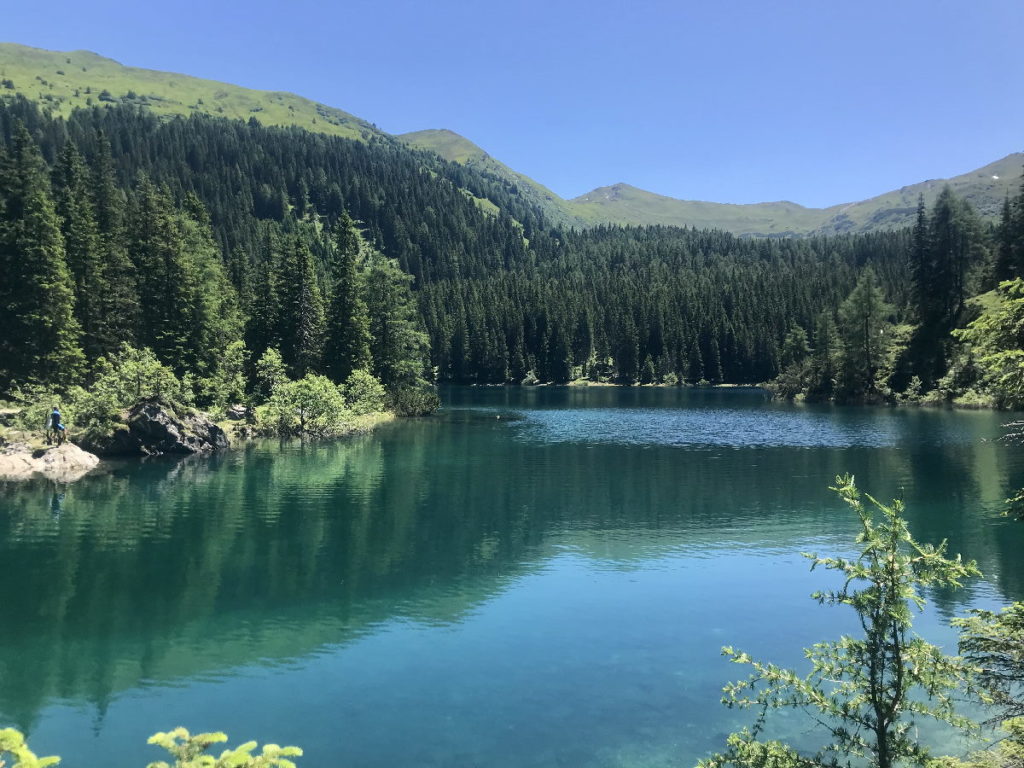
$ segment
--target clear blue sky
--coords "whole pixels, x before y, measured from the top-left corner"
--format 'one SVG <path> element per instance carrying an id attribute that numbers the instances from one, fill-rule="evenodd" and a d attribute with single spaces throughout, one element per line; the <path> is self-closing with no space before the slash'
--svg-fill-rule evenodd
<path id="1" fill-rule="evenodd" d="M 447 127 L 476 142 L 493 156 L 569 198 L 616 181 L 684 199 L 743 202 L 789 199 L 812 207 L 862 199 L 909 183 L 966 172 L 1024 147 L 1024 3 L 1019 0 L 589 0 L 433 0 L 140 2 L 136 0 L 0 0 L 0 39 L 55 50 L 89 49 L 132 66 L 174 71 L 264 89 L 287 90 L 349 111 L 392 133 Z"/>

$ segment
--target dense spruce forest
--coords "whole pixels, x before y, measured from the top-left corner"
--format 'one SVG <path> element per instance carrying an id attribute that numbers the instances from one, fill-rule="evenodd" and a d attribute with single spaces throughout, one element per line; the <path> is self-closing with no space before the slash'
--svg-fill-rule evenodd
<path id="1" fill-rule="evenodd" d="M 147 348 L 188 383 L 201 406 L 223 399 L 224 378 L 243 369 L 249 391 L 258 386 L 257 369 L 268 348 L 278 351 L 289 376 L 321 373 L 338 382 L 366 367 L 392 392 L 437 381 L 472 383 L 603 381 L 618 383 L 757 383 L 772 380 L 782 395 L 854 400 L 964 398 L 1007 405 L 1016 397 L 984 360 L 1019 343 L 978 326 L 957 332 L 980 315 L 988 323 L 1013 300 L 1011 286 L 996 292 L 997 282 L 1020 276 L 1024 262 L 1024 203 L 1008 199 L 1000 227 L 988 225 L 948 191 L 927 211 L 922 204 L 913 230 L 817 238 L 742 239 L 725 233 L 670 227 L 597 227 L 581 231 L 558 228 L 503 179 L 380 136 L 360 141 L 207 116 L 162 119 L 124 104 L 75 111 L 66 121 L 17 96 L 0 104 L 0 391 L 30 382 L 61 386 L 91 382 L 97 362 L 124 347 Z"/>

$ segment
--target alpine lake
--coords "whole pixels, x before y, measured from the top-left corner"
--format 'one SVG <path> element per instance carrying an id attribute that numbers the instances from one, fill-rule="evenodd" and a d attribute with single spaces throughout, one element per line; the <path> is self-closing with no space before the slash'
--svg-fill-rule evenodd
<path id="1" fill-rule="evenodd" d="M 449 387 L 442 391 L 443 409 L 432 417 L 391 422 L 369 435 L 330 442 L 256 442 L 215 457 L 120 462 L 70 487 L 44 482 L 0 485 L 0 724 L 23 729 L 37 755 L 60 754 L 66 767 L 138 768 L 167 756 L 145 739 L 181 724 L 193 731 L 225 730 L 232 746 L 251 739 L 303 747 L 299 768 L 686 766 L 724 746 L 726 734 L 752 722 L 753 714 L 720 705 L 721 686 L 747 673 L 719 654 L 729 644 L 765 660 L 804 669 L 802 647 L 859 631 L 852 609 L 817 605 L 809 593 L 838 583 L 833 573 L 811 570 L 802 552 L 851 555 L 858 526 L 854 515 L 829 488 L 838 473 L 853 473 L 860 488 L 882 500 L 904 498 L 913 535 L 976 560 L 984 575 L 956 591 L 932 591 L 914 626 L 926 638 L 956 652 L 950 620 L 973 607 L 995 608 L 1024 597 L 1024 524 L 1003 515 L 1004 499 L 1024 484 L 1024 449 L 997 440 L 1010 413 L 779 404 L 757 389 Z M 811 746 L 821 741 L 811 722 L 798 713 L 779 713 L 768 735 Z M 964 745 L 938 728 L 923 736 L 942 751 L 963 752 Z"/>

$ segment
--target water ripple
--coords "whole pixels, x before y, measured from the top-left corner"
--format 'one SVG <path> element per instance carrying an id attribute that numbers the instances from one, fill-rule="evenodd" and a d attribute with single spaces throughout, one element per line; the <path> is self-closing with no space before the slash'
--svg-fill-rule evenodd
<path id="1" fill-rule="evenodd" d="M 608 409 L 532 411 L 514 425 L 518 430 L 517 439 L 532 442 L 573 442 L 643 446 L 656 445 L 699 448 L 704 447 L 887 447 L 900 443 L 902 430 L 897 422 L 837 421 L 832 414 L 776 410 L 727 409 L 654 410 L 648 409 L 612 410 Z"/>

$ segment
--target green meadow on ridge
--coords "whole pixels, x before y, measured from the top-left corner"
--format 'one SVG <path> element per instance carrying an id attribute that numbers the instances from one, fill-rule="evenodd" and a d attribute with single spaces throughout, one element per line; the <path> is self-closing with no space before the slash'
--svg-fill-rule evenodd
<path id="1" fill-rule="evenodd" d="M 497 179 L 523 199 L 539 208 L 557 225 L 583 227 L 604 224 L 689 226 L 701 229 L 719 229 L 740 235 L 783 236 L 888 230 L 912 225 L 919 195 L 931 206 L 946 183 L 984 217 L 995 218 L 1006 196 L 1015 193 L 1024 163 L 1024 154 L 1014 153 L 985 166 L 952 178 L 923 181 L 864 200 L 822 208 L 808 208 L 789 201 L 735 204 L 675 199 L 621 183 L 599 188 L 567 201 L 537 182 L 500 162 L 471 141 L 447 129 L 429 129 L 391 137 L 371 123 L 346 112 L 287 92 L 255 90 L 190 76 L 124 66 L 113 60 L 88 51 L 54 52 L 11 43 L 0 43 L 0 93 L 19 93 L 66 117 L 76 108 L 107 104 L 133 105 L 163 116 L 203 114 L 239 119 L 253 118 L 269 126 L 295 126 L 319 133 L 364 141 L 373 138 L 393 138 Z"/>

